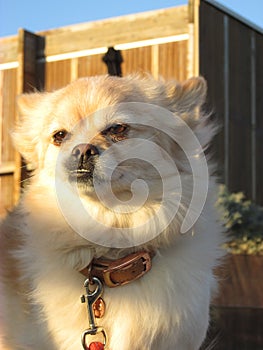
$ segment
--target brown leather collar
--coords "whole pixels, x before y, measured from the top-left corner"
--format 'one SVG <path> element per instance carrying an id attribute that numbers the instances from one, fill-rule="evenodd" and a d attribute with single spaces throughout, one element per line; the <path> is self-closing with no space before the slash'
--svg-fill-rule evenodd
<path id="1" fill-rule="evenodd" d="M 143 276 L 151 269 L 152 263 L 152 259 L 156 254 L 153 252 L 140 251 L 142 252 L 137 252 L 116 260 L 105 259 L 101 258 L 94 258 L 91 262 L 87 267 L 80 271 L 82 274 L 88 278 L 93 277 L 97 277 L 109 287 L 111 288 L 124 285 L 130 283 L 135 280 Z"/>

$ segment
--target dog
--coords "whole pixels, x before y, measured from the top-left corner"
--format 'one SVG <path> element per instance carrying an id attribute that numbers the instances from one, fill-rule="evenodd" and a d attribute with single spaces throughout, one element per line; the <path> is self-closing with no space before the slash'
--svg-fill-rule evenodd
<path id="1" fill-rule="evenodd" d="M 95 349 L 124 350 L 198 350 L 205 338 L 209 322 L 209 305 L 218 288 L 214 270 L 224 256 L 221 247 L 224 236 L 214 205 L 216 197 L 216 181 L 213 175 L 214 168 L 209 159 L 208 148 L 216 129 L 203 107 L 206 97 L 206 81 L 201 77 L 192 78 L 181 83 L 144 76 L 132 75 L 125 77 L 99 76 L 82 78 L 54 92 L 36 92 L 19 96 L 18 103 L 20 120 L 12 135 L 17 149 L 34 170 L 15 209 L 7 215 L 1 226 L 2 342 L 5 349 L 20 350 L 24 349 L 59 350 Z"/>

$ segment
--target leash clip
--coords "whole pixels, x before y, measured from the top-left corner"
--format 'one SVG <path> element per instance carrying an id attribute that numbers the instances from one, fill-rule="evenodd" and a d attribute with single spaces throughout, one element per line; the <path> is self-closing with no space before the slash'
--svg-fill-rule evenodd
<path id="1" fill-rule="evenodd" d="M 93 305 L 99 298 L 102 295 L 103 291 L 103 286 L 101 281 L 96 277 L 90 277 L 92 278 L 87 278 L 84 283 L 84 287 L 86 288 L 86 293 L 88 294 L 81 296 L 81 302 L 83 303 L 87 302 L 87 306 L 89 322 L 89 328 L 82 333 L 82 337 L 81 338 L 83 349 L 85 349 L 86 350 L 90 348 L 86 346 L 87 342 L 86 339 L 88 335 L 95 335 L 99 333 L 102 333 L 103 339 L 103 344 L 105 347 L 107 339 L 106 334 L 106 333 L 102 327 L 97 326 L 95 322 L 94 311 Z M 93 290 L 89 289 L 93 286 L 95 285 L 95 289 Z"/>

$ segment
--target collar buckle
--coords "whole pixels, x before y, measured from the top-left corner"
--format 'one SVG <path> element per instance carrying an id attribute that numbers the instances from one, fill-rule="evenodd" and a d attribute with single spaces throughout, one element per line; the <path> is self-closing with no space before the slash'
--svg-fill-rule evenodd
<path id="1" fill-rule="evenodd" d="M 100 279 L 109 287 L 112 288 L 124 285 L 129 283 L 140 278 L 146 274 L 150 270 L 152 265 L 151 261 L 153 257 L 151 253 L 143 251 L 131 254 L 123 258 L 118 259 L 113 261 L 112 260 L 104 259 L 99 258 L 92 261 L 90 271 L 91 275 Z"/>
<path id="2" fill-rule="evenodd" d="M 103 271 L 103 275 L 104 279 L 106 285 L 112 288 L 115 287 L 127 284 L 135 280 L 141 278 L 145 274 L 151 269 L 151 258 L 148 252 L 141 252 L 132 254 L 124 258 L 119 261 L 115 262 Z"/>

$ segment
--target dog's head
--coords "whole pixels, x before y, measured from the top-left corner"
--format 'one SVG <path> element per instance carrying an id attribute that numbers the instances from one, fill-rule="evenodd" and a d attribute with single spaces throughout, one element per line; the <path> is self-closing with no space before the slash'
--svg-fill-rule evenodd
<path id="1" fill-rule="evenodd" d="M 128 207 L 137 215 L 135 220 L 139 220 L 141 213 L 138 208 L 148 209 L 165 202 L 164 193 L 178 195 L 182 181 L 182 176 L 192 176 L 192 165 L 189 156 L 197 159 L 210 140 L 212 132 L 200 110 L 206 96 L 206 82 L 201 78 L 193 78 L 182 84 L 171 82 L 156 81 L 149 77 L 140 78 L 136 76 L 123 78 L 103 76 L 77 80 L 64 88 L 51 93 L 41 93 L 25 94 L 19 97 L 18 102 L 20 114 L 20 122 L 14 134 L 14 138 L 18 149 L 27 161 L 33 164 L 39 181 L 52 181 L 75 189 L 80 197 L 96 206 L 101 205 L 112 213 L 114 209 L 115 226 L 122 225 L 130 213 Z"/>

